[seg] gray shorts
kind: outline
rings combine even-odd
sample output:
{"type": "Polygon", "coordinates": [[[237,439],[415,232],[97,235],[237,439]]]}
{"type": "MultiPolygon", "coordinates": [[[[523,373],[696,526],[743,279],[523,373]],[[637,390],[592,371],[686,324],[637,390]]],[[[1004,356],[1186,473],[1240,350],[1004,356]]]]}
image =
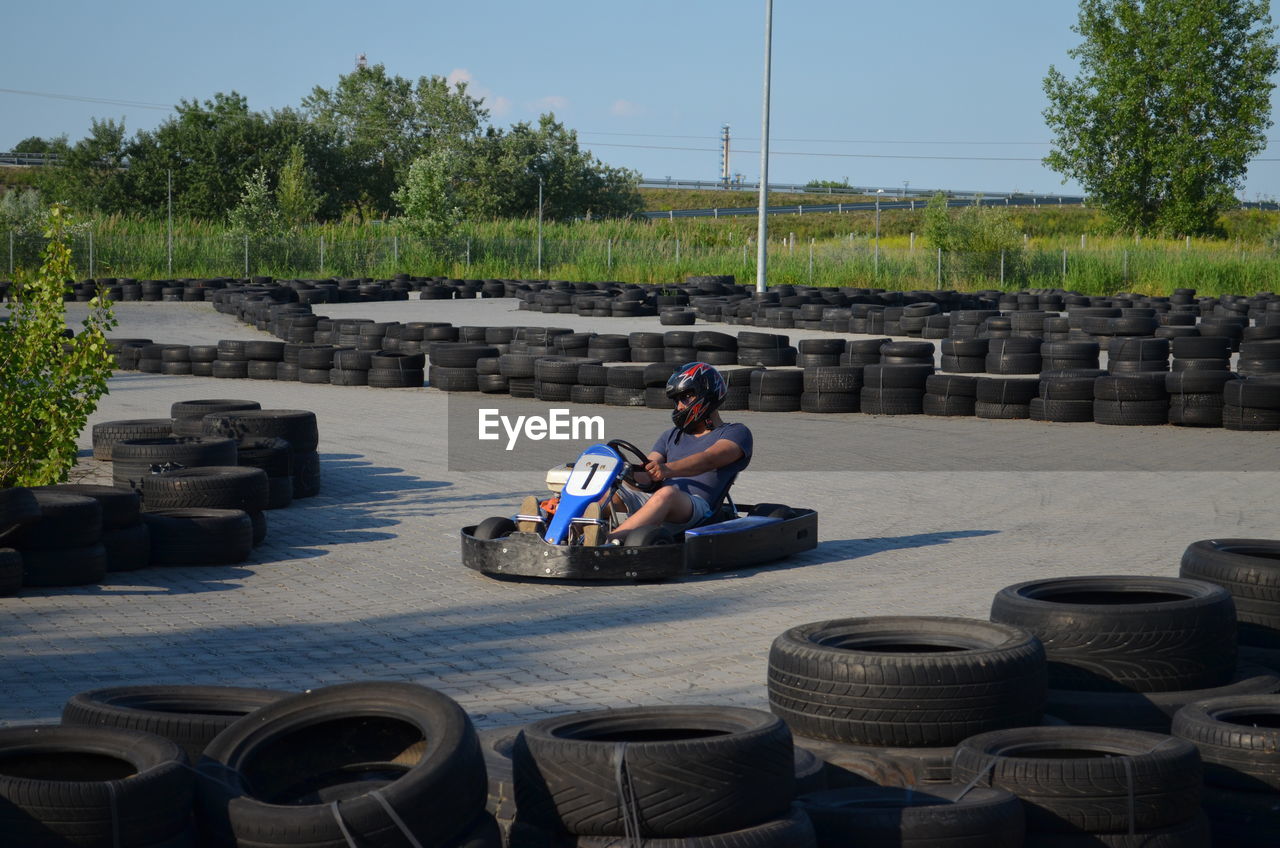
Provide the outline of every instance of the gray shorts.
{"type": "MultiPolygon", "coordinates": [[[[678,532],[690,529],[704,522],[712,516],[713,510],[706,500],[699,496],[690,493],[684,492],[691,499],[693,510],[689,520],[682,523],[664,523],[663,526],[674,532],[678,532]]],[[[633,514],[644,505],[652,493],[641,492],[626,485],[622,485],[617,489],[617,494],[625,506],[628,514],[633,514]]]]}

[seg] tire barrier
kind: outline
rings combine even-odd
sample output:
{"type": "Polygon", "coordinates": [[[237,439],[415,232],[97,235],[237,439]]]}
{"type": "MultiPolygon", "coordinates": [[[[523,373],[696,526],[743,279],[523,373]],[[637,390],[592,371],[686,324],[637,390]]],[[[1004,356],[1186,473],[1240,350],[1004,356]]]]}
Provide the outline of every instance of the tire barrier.
{"type": "Polygon", "coordinates": [[[1181,557],[1180,576],[1216,584],[1230,593],[1235,607],[1239,644],[1271,649],[1280,648],[1280,541],[1257,539],[1215,539],[1192,542],[1181,557]]]}
{"type": "MultiPolygon", "coordinates": [[[[393,280],[193,280],[186,289],[202,292],[219,309],[280,337],[282,342],[223,341],[219,346],[190,346],[191,364],[220,365],[219,376],[409,389],[431,388],[585,403],[663,407],[657,392],[599,391],[590,383],[561,383],[538,394],[528,377],[508,374],[480,362],[509,354],[590,356],[610,362],[688,362],[773,368],[934,362],[934,340],[941,341],[940,371],[951,374],[1046,375],[1053,372],[1097,370],[1099,352],[1105,344],[1112,376],[1152,377],[1177,371],[1225,371],[1239,345],[1242,376],[1253,380],[1280,376],[1280,309],[1275,295],[1202,297],[1187,289],[1165,298],[1127,294],[1099,297],[1061,290],[897,292],[848,286],[836,289],[785,285],[759,296],[725,276],[713,284],[697,277],[670,286],[518,280],[465,280],[399,275],[393,280]],[[312,312],[315,303],[406,298],[416,290],[420,299],[514,296],[522,309],[597,317],[663,315],[769,328],[914,336],[928,341],[845,339],[805,339],[792,345],[787,335],[750,330],[733,335],[712,330],[577,334],[566,328],[454,327],[438,322],[374,322],[367,319],[330,319],[312,312]],[[428,363],[420,379],[415,355],[425,353],[428,363]],[[892,346],[881,363],[879,349],[884,343],[892,346]]],[[[1171,383],[1164,392],[1152,386],[1135,395],[1105,385],[1096,399],[1037,395],[1019,403],[953,400],[899,387],[864,386],[857,393],[806,390],[799,396],[749,393],[729,408],[822,413],[918,414],[1149,426],[1167,423],[1244,430],[1280,430],[1280,405],[1233,403],[1221,393],[1171,383]],[[1093,401],[1088,419],[1084,414],[1085,399],[1093,401]]],[[[123,367],[137,367],[137,361],[182,358],[181,345],[158,345],[143,339],[112,340],[123,367]]],[[[1248,390],[1249,401],[1271,394],[1260,388],[1248,390]]]]}

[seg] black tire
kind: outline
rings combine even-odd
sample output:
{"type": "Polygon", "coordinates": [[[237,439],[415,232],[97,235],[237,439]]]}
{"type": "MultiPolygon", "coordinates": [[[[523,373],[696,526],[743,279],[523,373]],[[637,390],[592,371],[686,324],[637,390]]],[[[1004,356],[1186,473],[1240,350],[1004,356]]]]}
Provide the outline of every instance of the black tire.
{"type": "Polygon", "coordinates": [[[22,585],[24,565],[21,554],[15,549],[0,547],[0,597],[5,597],[17,594],[22,585]]]}
{"type": "Polygon", "coordinates": [[[1198,809],[1202,767],[1193,744],[1159,734],[1112,728],[1052,727],[1025,727],[978,734],[957,744],[952,772],[956,783],[998,787],[1022,799],[1029,832],[1123,833],[1163,829],[1192,817],[1198,809]]]}
{"type": "Polygon", "coordinates": [[[277,370],[279,365],[284,364],[276,361],[259,360],[248,360],[246,364],[246,375],[249,379],[262,380],[275,380],[277,376],[277,370]]]}
{"type": "Polygon", "coordinates": [[[258,468],[265,472],[268,478],[290,477],[294,472],[294,464],[292,447],[287,440],[273,437],[249,437],[238,442],[238,465],[243,467],[258,468]]]}
{"type": "Polygon", "coordinates": [[[478,374],[473,368],[459,368],[431,365],[428,370],[427,382],[430,387],[443,391],[479,392],[478,374]]]}
{"type": "Polygon", "coordinates": [[[211,741],[199,763],[198,808],[206,830],[223,844],[282,845],[346,845],[343,825],[358,845],[398,846],[406,843],[397,818],[421,844],[453,846],[473,830],[485,804],[486,786],[481,750],[469,717],[451,698],[425,687],[402,683],[348,683],[282,698],[226,728],[211,741]],[[372,793],[375,789],[395,814],[393,818],[372,793]]]}
{"type": "Polygon", "coordinates": [[[750,391],[755,394],[782,395],[799,396],[804,389],[804,382],[805,372],[797,369],[759,370],[751,372],[750,381],[750,391]]]}
{"type": "Polygon", "coordinates": [[[40,518],[26,526],[12,537],[12,546],[24,551],[79,547],[95,544],[100,541],[103,526],[102,507],[96,500],[85,495],[63,492],[51,487],[29,489],[39,506],[40,518]]]}
{"type": "Polygon", "coordinates": [[[1191,703],[1180,709],[1172,721],[1172,735],[1191,741],[1199,750],[1207,783],[1228,788],[1256,792],[1280,792],[1280,695],[1253,695],[1215,698],[1191,703]]]}
{"type": "Polygon", "coordinates": [[[1280,430],[1280,410],[1242,407],[1224,403],[1223,412],[1223,425],[1225,429],[1236,431],[1269,431],[1280,430]]]}
{"type": "Polygon", "coordinates": [[[102,461],[112,461],[114,444],[126,439],[153,438],[164,438],[174,435],[172,419],[139,419],[104,422],[92,426],[93,458],[102,461]]]}
{"type": "Polygon", "coordinates": [[[1221,586],[1231,594],[1236,610],[1239,644],[1270,648],[1280,648],[1280,540],[1252,539],[1216,539],[1192,542],[1181,557],[1180,576],[1209,582],[1221,586]]]}
{"type": "Polygon", "coordinates": [[[512,751],[517,801],[521,817],[536,826],[583,835],[620,836],[625,833],[617,770],[625,767],[642,837],[697,837],[737,830],[786,813],[794,791],[795,772],[791,736],[783,722],[761,711],[719,706],[715,707],[648,707],[586,712],[534,722],[522,730],[512,751]]]}
{"type": "Polygon", "coordinates": [[[338,386],[363,386],[368,385],[368,369],[346,369],[335,367],[327,372],[328,376],[327,383],[338,386]]]}
{"type": "Polygon", "coordinates": [[[1116,426],[1151,426],[1168,424],[1169,406],[1167,400],[1144,400],[1114,401],[1094,399],[1094,423],[1116,426]]]}
{"type": "Polygon", "coordinates": [[[208,466],[199,468],[181,469],[151,475],[142,479],[142,494],[144,503],[149,511],[186,508],[243,510],[247,512],[261,511],[267,508],[270,493],[267,475],[262,469],[242,466],[208,466]]]}
{"type": "Polygon", "coordinates": [[[1268,846],[1274,843],[1276,833],[1280,831],[1280,804],[1275,793],[1257,793],[1226,790],[1207,784],[1202,793],[1204,811],[1208,818],[1215,848],[1254,848],[1258,846],[1268,846]]]}
{"type": "Polygon", "coordinates": [[[151,564],[162,566],[228,565],[242,562],[250,556],[253,545],[253,527],[251,517],[242,510],[208,509],[173,509],[143,513],[143,520],[149,529],[151,541],[151,564]]]}
{"type": "MultiPolygon", "coordinates": [[[[374,388],[421,388],[425,383],[425,371],[401,370],[371,368],[368,372],[367,385],[374,388]]],[[[479,375],[477,375],[477,389],[479,390],[479,375]]],[[[505,378],[503,384],[505,388],[505,378]]]]}
{"type": "Polygon", "coordinates": [[[1126,576],[1087,576],[1032,580],[1007,587],[996,593],[991,610],[992,620],[1025,629],[1041,639],[1048,658],[1050,688],[1060,689],[1152,692],[1197,689],[1222,685],[1230,679],[1236,662],[1235,609],[1227,590],[1202,581],[1160,577],[1126,576]]]}
{"type": "Polygon", "coordinates": [[[808,392],[827,392],[856,393],[863,387],[863,366],[821,366],[803,370],[803,391],[808,392]]]}
{"type": "Polygon", "coordinates": [[[868,848],[921,848],[944,845],[948,848],[1021,848],[1026,831],[1022,803],[1011,793],[998,789],[942,784],[919,789],[887,786],[841,788],[800,796],[796,805],[807,814],[813,825],[820,846],[856,844],[868,848]]]}
{"type": "Polygon", "coordinates": [[[782,504],[770,503],[761,503],[753,506],[748,514],[751,516],[775,517],[784,519],[789,519],[795,517],[795,511],[788,506],[782,504]]]}
{"type": "Polygon", "coordinates": [[[619,406],[645,407],[645,390],[641,388],[637,389],[612,386],[605,386],[605,401],[608,405],[619,406]]]}
{"type": "Polygon", "coordinates": [[[1033,398],[1028,405],[1028,416],[1032,420],[1068,423],[1093,422],[1094,418],[1094,402],[1090,400],[1049,400],[1042,398],[1033,398]]]}
{"type": "MultiPolygon", "coordinates": [[[[1197,812],[1186,820],[1163,828],[1129,833],[1028,833],[1024,844],[1025,848],[1079,848],[1084,845],[1093,848],[1207,848],[1211,843],[1211,829],[1209,820],[1203,812],[1197,812]]],[[[1222,843],[1212,842],[1216,846],[1222,843]]]]}
{"type": "Polygon", "coordinates": [[[237,457],[236,441],[229,438],[210,436],[195,437],[175,437],[164,439],[123,440],[114,447],[112,474],[114,487],[141,490],[141,479],[159,469],[235,465],[237,457]]]}
{"type": "MultiPolygon", "coordinates": [[[[295,452],[316,450],[318,443],[318,428],[315,414],[311,411],[290,409],[263,409],[211,414],[202,419],[204,432],[208,435],[224,436],[240,440],[247,438],[281,438],[287,440],[295,452]]],[[[215,463],[234,465],[234,460],[227,463],[215,463]]]]}
{"type": "Polygon", "coordinates": [[[1030,404],[1010,404],[992,403],[981,401],[975,401],[973,414],[978,418],[989,419],[1025,419],[1030,418],[1030,404]]]}
{"type": "Polygon", "coordinates": [[[805,412],[826,414],[831,413],[855,413],[860,411],[860,393],[856,391],[850,393],[840,392],[830,392],[806,391],[800,395],[800,410],[805,412]]]}
{"type": "Polygon", "coordinates": [[[248,375],[248,360],[227,360],[220,358],[211,364],[211,373],[213,377],[227,379],[246,379],[248,375]]]}
{"type": "Polygon", "coordinates": [[[64,705],[61,715],[62,726],[121,728],[151,733],[174,742],[182,748],[191,762],[196,762],[206,746],[220,732],[242,717],[289,694],[284,691],[234,687],[173,685],[164,686],[148,685],[96,689],[73,695],[64,705]]]}
{"type": "Polygon", "coordinates": [[[800,395],[762,394],[751,392],[748,395],[748,409],[752,411],[769,412],[782,412],[799,411],[802,407],[800,395]]]}
{"type": "Polygon", "coordinates": [[[307,451],[294,453],[295,470],[293,477],[293,499],[312,497],[320,493],[321,485],[321,468],[319,454],[315,451],[307,451]]]}
{"type": "Polygon", "coordinates": [[[41,514],[39,503],[30,489],[23,487],[12,487],[8,488],[0,488],[0,540],[12,539],[21,529],[39,521],[41,514]]]}
{"type": "Polygon", "coordinates": [[[101,541],[106,557],[105,567],[108,573],[130,571],[147,566],[150,562],[150,534],[146,525],[139,519],[137,523],[125,527],[104,531],[101,541]]]}
{"type": "Polygon", "coordinates": [[[1206,699],[1242,695],[1269,694],[1280,692],[1280,676],[1268,668],[1248,662],[1240,662],[1231,681],[1221,686],[1202,689],[1167,692],[1103,692],[1049,689],[1046,711],[1073,725],[1120,727],[1168,734],[1173,716],[1185,705],[1206,699]]]}
{"type": "Polygon", "coordinates": [[[102,532],[119,529],[138,524],[141,502],[138,493],[104,485],[66,483],[34,488],[34,491],[45,491],[90,497],[99,503],[102,513],[102,532]]]}
{"type": "Polygon", "coordinates": [[[510,518],[495,516],[486,519],[476,526],[473,537],[480,540],[492,540],[506,537],[516,532],[516,525],[510,518]]]}
{"type": "Polygon", "coordinates": [[[569,400],[574,403],[595,404],[605,404],[607,387],[603,386],[587,385],[575,385],[570,388],[570,393],[569,400]]]}
{"type": "Polygon", "coordinates": [[[875,415],[900,415],[923,414],[923,390],[914,388],[889,388],[879,389],[864,385],[859,394],[860,409],[863,413],[875,415]]]}
{"type": "Polygon", "coordinates": [[[863,388],[876,390],[910,388],[923,392],[927,379],[933,372],[933,365],[875,365],[865,366],[863,388]]]}
{"type": "Polygon", "coordinates": [[[771,710],[786,721],[794,733],[808,737],[873,746],[930,747],[951,745],[970,735],[993,729],[1038,723],[1046,694],[1044,650],[1029,633],[998,624],[950,617],[875,617],[824,621],[792,627],[774,640],[769,657],[768,688],[771,710]]]}
{"type": "MultiPolygon", "coordinates": [[[[669,838],[643,838],[640,842],[646,848],[818,848],[813,827],[806,814],[794,808],[790,814],[727,833],[669,838]]],[[[614,836],[579,836],[558,833],[519,821],[512,827],[509,848],[621,848],[627,840],[614,836]]]]}
{"type": "Polygon", "coordinates": [[[946,396],[938,394],[926,393],[922,399],[922,411],[924,415],[943,416],[971,416],[975,414],[976,400],[971,396],[946,396]]]}
{"type": "Polygon", "coordinates": [[[30,549],[21,551],[23,565],[22,586],[27,587],[61,587],[97,584],[103,581],[107,570],[107,557],[105,547],[99,542],[89,545],[48,549],[30,549]]]}
{"type": "Polygon", "coordinates": [[[669,529],[659,526],[637,528],[629,532],[622,542],[625,547],[646,547],[658,545],[670,545],[676,542],[669,529]]]}
{"type": "Polygon", "coordinates": [[[173,742],[148,733],[115,728],[57,727],[13,727],[0,729],[0,756],[5,766],[0,772],[0,829],[7,844],[17,846],[76,845],[168,845],[187,830],[195,782],[181,749],[173,742]]]}

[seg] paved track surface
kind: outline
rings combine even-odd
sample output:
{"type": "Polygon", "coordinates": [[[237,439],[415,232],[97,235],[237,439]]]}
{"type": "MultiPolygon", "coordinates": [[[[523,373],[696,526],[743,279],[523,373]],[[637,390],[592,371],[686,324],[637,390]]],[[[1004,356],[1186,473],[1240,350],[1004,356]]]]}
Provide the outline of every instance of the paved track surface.
{"type": "MultiPolygon", "coordinates": [[[[358,679],[408,680],[439,688],[457,699],[483,727],[582,709],[650,704],[730,704],[764,708],[767,652],[773,638],[791,625],[828,618],[895,614],[985,616],[997,589],[1027,578],[1081,574],[1177,575],[1179,556],[1190,541],[1215,537],[1277,537],[1275,505],[1280,502],[1280,434],[946,419],[734,413],[754,429],[758,458],[734,488],[739,502],[768,500],[818,508],[819,548],[779,565],[661,584],[570,585],[494,581],[460,566],[458,529],[493,514],[510,514],[524,495],[542,490],[545,467],[513,459],[504,471],[467,471],[468,455],[448,446],[448,398],[432,389],[393,390],[119,373],[90,423],[166,415],[173,401],[217,397],[256,399],[265,407],[312,409],[319,420],[323,493],[268,514],[268,538],[244,564],[230,567],[152,568],[109,576],[103,586],[31,591],[0,600],[0,724],[55,721],[68,695],[95,687],[153,683],[237,684],[298,690],[358,679]]],[[[460,325],[554,325],[608,332],[659,329],[656,318],[596,319],[518,311],[513,300],[323,305],[316,310],[332,317],[448,321],[460,325]]],[[[131,303],[117,306],[121,324],[112,334],[175,343],[212,343],[222,338],[270,338],[205,304],[131,303]]],[[[645,444],[668,422],[665,412],[591,407],[607,416],[609,433],[645,444]]],[[[79,479],[109,479],[109,466],[91,460],[89,430],[83,432],[79,479]]],[[[547,405],[501,399],[503,409],[537,411],[547,405]]]]}

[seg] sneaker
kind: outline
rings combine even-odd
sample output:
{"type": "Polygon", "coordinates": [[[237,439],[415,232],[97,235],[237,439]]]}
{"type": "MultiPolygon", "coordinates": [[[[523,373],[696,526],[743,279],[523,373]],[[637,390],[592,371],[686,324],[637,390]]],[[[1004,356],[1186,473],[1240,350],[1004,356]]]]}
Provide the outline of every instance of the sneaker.
{"type": "MultiPolygon", "coordinates": [[[[604,544],[609,528],[603,523],[598,524],[584,524],[582,534],[583,546],[597,546],[604,544]]],[[[602,518],[602,509],[599,502],[594,502],[587,505],[583,512],[582,517],[586,519],[594,519],[598,520],[602,518]]]]}
{"type": "Polygon", "coordinates": [[[530,517],[517,521],[517,531],[524,533],[538,533],[541,526],[539,501],[536,496],[530,495],[523,500],[519,513],[520,515],[530,517]],[[535,520],[535,516],[540,517],[535,520]]]}

